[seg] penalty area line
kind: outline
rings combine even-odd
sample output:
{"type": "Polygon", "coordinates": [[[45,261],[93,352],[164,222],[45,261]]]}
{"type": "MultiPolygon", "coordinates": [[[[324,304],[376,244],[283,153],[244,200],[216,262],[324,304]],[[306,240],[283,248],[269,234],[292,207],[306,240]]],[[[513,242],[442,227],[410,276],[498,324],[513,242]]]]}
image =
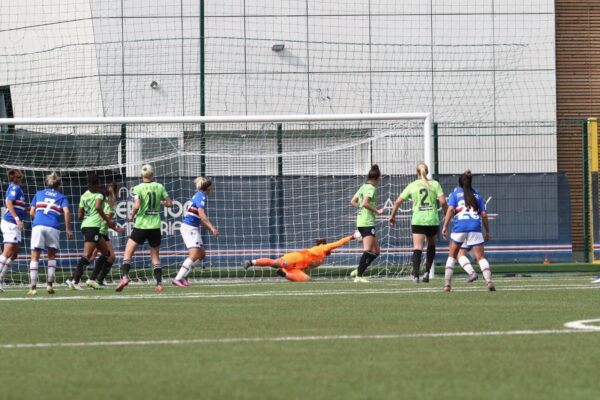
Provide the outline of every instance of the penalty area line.
{"type": "Polygon", "coordinates": [[[341,335],[319,336],[295,336],[261,337],[217,338],[156,340],[104,341],[78,342],[34,343],[24,343],[0,344],[0,349],[30,349],[63,348],[108,347],[131,346],[179,345],[228,344],[283,342],[302,342],[368,340],[395,340],[425,338],[474,337],[507,336],[530,335],[570,334],[579,333],[598,333],[598,330],[586,329],[547,329],[543,330],[521,330],[499,331],[464,332],[413,333],[401,334],[373,335],[341,335]]]}

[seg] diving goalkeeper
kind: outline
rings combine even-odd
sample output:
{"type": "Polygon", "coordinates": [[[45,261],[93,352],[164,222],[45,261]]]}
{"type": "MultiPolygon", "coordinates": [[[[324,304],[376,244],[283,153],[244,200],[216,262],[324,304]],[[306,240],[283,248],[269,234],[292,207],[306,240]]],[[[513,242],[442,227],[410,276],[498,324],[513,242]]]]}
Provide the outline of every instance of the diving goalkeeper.
{"type": "Polygon", "coordinates": [[[269,267],[277,269],[277,274],[291,281],[304,282],[310,280],[310,276],[303,272],[305,270],[315,268],[322,264],[328,255],[335,249],[340,247],[357,238],[357,233],[347,236],[333,243],[329,244],[323,239],[316,240],[316,245],[310,248],[288,253],[277,259],[263,258],[252,260],[247,260],[242,263],[243,268],[247,269],[252,266],[265,267],[269,267]]]}

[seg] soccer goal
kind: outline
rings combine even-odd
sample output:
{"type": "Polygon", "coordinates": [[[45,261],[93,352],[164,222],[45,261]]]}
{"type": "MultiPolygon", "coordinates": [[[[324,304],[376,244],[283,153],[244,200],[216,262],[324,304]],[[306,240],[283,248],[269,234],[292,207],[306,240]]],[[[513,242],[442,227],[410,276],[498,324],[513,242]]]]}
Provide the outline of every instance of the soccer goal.
{"type": "MultiPolygon", "coordinates": [[[[66,276],[75,266],[83,245],[77,214],[77,206],[90,172],[96,173],[103,183],[116,182],[120,188],[116,208],[116,221],[127,230],[125,234],[109,233],[118,255],[111,277],[118,278],[120,261],[131,227],[127,215],[132,206],[131,188],[140,182],[140,167],[147,163],[154,167],[157,181],[163,184],[174,201],[174,207],[162,210],[162,232],[161,259],[165,276],[173,277],[187,253],[179,231],[182,218],[195,191],[193,180],[198,176],[210,176],[214,183],[209,197],[207,213],[220,232],[221,237],[213,237],[206,231],[202,236],[208,256],[197,265],[191,276],[196,279],[221,278],[265,278],[273,276],[273,270],[265,268],[244,269],[239,266],[243,260],[261,257],[276,258],[289,251],[311,247],[316,239],[336,240],[354,232],[357,211],[350,204],[350,199],[363,182],[371,164],[378,164],[384,176],[377,194],[378,207],[383,207],[388,211],[378,218],[376,230],[382,249],[381,255],[369,269],[372,276],[399,277],[408,269],[412,248],[410,225],[410,204],[404,204],[395,226],[389,226],[387,219],[393,202],[405,185],[415,179],[415,165],[422,160],[432,166],[432,140],[430,115],[426,113],[396,114],[355,114],[278,116],[28,119],[0,119],[2,158],[0,166],[4,194],[7,184],[6,171],[12,168],[19,168],[26,178],[22,187],[28,203],[36,191],[44,187],[44,176],[51,171],[58,171],[63,179],[63,192],[70,200],[76,238],[68,241],[62,233],[59,266],[66,276]]],[[[346,277],[357,264],[362,250],[361,243],[352,242],[333,253],[322,266],[310,272],[313,278],[346,277]]],[[[26,283],[30,250],[29,246],[31,226],[27,219],[24,245],[6,278],[7,283],[26,283]]],[[[136,252],[131,277],[144,281],[153,277],[146,245],[136,252]]]]}

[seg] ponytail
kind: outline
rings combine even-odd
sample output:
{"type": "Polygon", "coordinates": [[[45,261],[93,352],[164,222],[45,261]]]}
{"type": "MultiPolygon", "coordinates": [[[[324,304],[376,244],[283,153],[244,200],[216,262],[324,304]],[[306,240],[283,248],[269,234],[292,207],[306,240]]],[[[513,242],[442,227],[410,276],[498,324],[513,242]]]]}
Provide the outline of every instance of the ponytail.
{"type": "Polygon", "coordinates": [[[373,164],[370,169],[367,176],[367,180],[379,180],[381,176],[381,173],[378,165],[377,164],[373,164]]]}
{"type": "Polygon", "coordinates": [[[429,188],[429,180],[427,174],[428,176],[429,171],[427,166],[424,162],[420,162],[417,166],[417,173],[418,177],[422,180],[425,187],[429,188]]]}
{"type": "Polygon", "coordinates": [[[475,197],[474,192],[472,186],[472,175],[470,170],[466,170],[459,178],[459,186],[463,189],[464,193],[465,206],[477,212],[479,211],[478,203],[475,197]]]}

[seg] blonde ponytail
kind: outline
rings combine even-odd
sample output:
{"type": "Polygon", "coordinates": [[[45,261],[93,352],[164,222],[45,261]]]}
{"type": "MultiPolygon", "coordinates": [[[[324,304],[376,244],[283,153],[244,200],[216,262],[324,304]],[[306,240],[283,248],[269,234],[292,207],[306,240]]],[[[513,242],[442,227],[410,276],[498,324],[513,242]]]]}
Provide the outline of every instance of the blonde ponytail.
{"type": "Polygon", "coordinates": [[[429,171],[427,166],[424,162],[420,162],[417,166],[417,174],[419,178],[423,181],[424,186],[428,188],[429,186],[429,180],[427,174],[428,176],[429,171]]]}

